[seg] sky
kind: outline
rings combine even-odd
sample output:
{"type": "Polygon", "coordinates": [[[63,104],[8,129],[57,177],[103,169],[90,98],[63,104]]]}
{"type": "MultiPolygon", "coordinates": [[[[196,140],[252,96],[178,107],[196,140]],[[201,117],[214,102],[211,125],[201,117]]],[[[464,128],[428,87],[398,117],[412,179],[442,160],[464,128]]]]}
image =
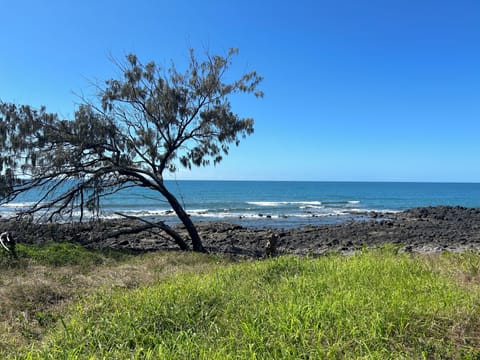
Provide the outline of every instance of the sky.
{"type": "Polygon", "coordinates": [[[152,60],[166,68],[173,61],[180,70],[187,64],[189,48],[194,48],[200,56],[206,51],[223,55],[230,47],[240,48],[229,77],[255,70],[264,77],[261,87],[265,94],[263,100],[240,95],[231,99],[234,112],[241,116],[255,118],[255,133],[243,141],[218,166],[177,172],[175,179],[352,181],[480,182],[480,1],[476,0],[355,0],[237,1],[91,0],[73,1],[1,0],[2,12],[0,23],[0,100],[46,108],[65,117],[72,117],[80,95],[94,96],[92,83],[118,76],[118,70],[112,61],[133,52],[145,63],[152,60]]]}

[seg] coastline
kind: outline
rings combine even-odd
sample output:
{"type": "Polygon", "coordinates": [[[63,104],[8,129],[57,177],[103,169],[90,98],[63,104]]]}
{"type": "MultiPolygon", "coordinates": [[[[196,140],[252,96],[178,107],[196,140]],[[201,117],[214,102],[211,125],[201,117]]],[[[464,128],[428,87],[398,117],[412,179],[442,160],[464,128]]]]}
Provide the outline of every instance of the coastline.
{"type": "MultiPolygon", "coordinates": [[[[175,195],[194,222],[228,222],[247,227],[262,227],[292,228],[309,225],[339,224],[348,221],[362,220],[365,213],[374,212],[381,214],[403,211],[414,207],[443,205],[473,207],[480,207],[480,184],[414,183],[362,182],[282,182],[268,181],[260,182],[238,181],[180,181],[167,183],[169,190],[175,195]]],[[[163,221],[170,225],[177,224],[178,220],[171,207],[158,193],[140,188],[133,188],[105,198],[102,204],[101,218],[105,221],[122,219],[117,213],[141,217],[151,220],[163,221]]],[[[37,191],[32,192],[0,206],[0,215],[2,219],[13,217],[32,206],[42,196],[37,191]]],[[[80,218],[80,211],[73,211],[73,220],[80,218]]],[[[92,215],[85,211],[85,219],[92,215]]]]}
{"type": "MultiPolygon", "coordinates": [[[[255,258],[265,257],[267,240],[275,233],[277,254],[320,255],[334,251],[348,254],[366,247],[373,247],[389,244],[397,245],[401,251],[426,253],[445,251],[480,250],[480,208],[437,206],[410,209],[402,212],[389,214],[369,213],[367,219],[360,221],[351,221],[343,224],[313,225],[287,229],[249,228],[230,223],[220,222],[200,222],[196,224],[208,252],[255,258]]],[[[0,231],[11,231],[18,243],[41,243],[51,241],[66,241],[75,242],[90,248],[121,249],[136,252],[144,252],[164,250],[179,250],[173,242],[147,230],[136,233],[128,232],[139,223],[129,220],[111,220],[98,223],[50,224],[21,223],[13,221],[0,222],[0,231]]],[[[176,229],[183,235],[187,234],[178,224],[176,229]]]]}

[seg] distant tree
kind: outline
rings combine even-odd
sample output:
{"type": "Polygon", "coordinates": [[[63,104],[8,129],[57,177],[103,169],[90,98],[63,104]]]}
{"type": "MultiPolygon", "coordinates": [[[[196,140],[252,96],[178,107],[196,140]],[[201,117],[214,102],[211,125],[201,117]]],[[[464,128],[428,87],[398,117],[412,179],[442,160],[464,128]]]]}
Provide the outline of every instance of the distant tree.
{"type": "MultiPolygon", "coordinates": [[[[97,219],[104,196],[132,187],[142,187],[156,191],[165,198],[187,230],[194,251],[205,251],[195,226],[178,200],[165,186],[164,174],[176,172],[180,167],[188,168],[218,164],[227,153],[231,144],[238,145],[241,138],[253,133],[253,119],[240,117],[232,111],[229,96],[238,93],[252,93],[258,98],[264,94],[257,88],[262,79],[255,71],[249,72],[230,82],[225,82],[224,77],[237,50],[232,48],[226,56],[209,56],[199,63],[192,49],[188,69],[180,73],[173,64],[166,71],[152,62],[143,65],[134,54],[126,55],[126,62],[117,64],[123,73],[121,78],[108,80],[102,85],[98,85],[98,99],[94,102],[85,100],[77,109],[73,120],[60,119],[58,115],[48,113],[44,107],[37,110],[27,105],[0,102],[0,194],[2,203],[10,202],[22,194],[33,189],[42,194],[38,200],[19,215],[34,215],[45,222],[69,218],[76,212],[80,221],[88,214],[97,219]]],[[[163,230],[184,250],[191,249],[186,240],[164,222],[158,222],[154,225],[163,230]]]]}

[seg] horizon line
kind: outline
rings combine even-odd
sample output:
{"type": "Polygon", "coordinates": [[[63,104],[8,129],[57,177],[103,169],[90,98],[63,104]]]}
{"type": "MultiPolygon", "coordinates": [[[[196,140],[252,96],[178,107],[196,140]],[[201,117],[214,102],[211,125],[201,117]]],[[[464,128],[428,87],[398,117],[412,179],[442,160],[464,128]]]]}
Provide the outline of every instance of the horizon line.
{"type": "Polygon", "coordinates": [[[168,178],[164,181],[199,181],[212,182],[306,182],[329,183],[401,183],[434,184],[480,184],[480,181],[440,181],[418,180],[300,180],[282,180],[274,179],[270,180],[262,179],[174,179],[168,178]]]}

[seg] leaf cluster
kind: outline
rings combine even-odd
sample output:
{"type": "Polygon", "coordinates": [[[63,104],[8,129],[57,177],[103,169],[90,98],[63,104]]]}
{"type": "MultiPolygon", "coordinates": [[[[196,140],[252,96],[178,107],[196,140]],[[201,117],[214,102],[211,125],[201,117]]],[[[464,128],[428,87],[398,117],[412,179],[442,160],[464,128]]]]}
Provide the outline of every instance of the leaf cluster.
{"type": "Polygon", "coordinates": [[[234,81],[227,82],[223,79],[238,50],[232,49],[224,56],[207,56],[200,62],[191,49],[189,67],[182,73],[173,65],[165,70],[153,63],[142,64],[135,54],[127,55],[125,63],[116,63],[124,76],[106,81],[98,87],[98,96],[95,102],[85,99],[76,111],[73,119],[60,119],[58,115],[46,112],[45,106],[37,110],[29,106],[0,102],[0,196],[3,202],[9,202],[28,191],[44,189],[37,203],[28,210],[27,214],[42,213],[49,221],[79,209],[82,217],[85,209],[99,213],[101,197],[132,186],[140,186],[164,192],[163,178],[165,171],[174,172],[180,167],[205,166],[211,163],[217,164],[228,153],[230,144],[238,145],[241,139],[253,133],[253,118],[241,118],[231,110],[230,96],[240,93],[252,93],[259,98],[264,94],[257,88],[262,79],[255,71],[244,74],[234,81]]]}
{"type": "Polygon", "coordinates": [[[252,93],[259,98],[264,94],[256,88],[262,79],[255,71],[245,74],[235,81],[226,84],[223,79],[227,70],[231,64],[231,58],[239,52],[232,48],[226,56],[207,56],[206,60],[199,63],[191,49],[189,68],[184,72],[179,72],[173,64],[166,72],[153,62],[142,64],[134,54],[128,55],[126,64],[118,64],[123,72],[123,78],[107,80],[104,87],[100,92],[102,106],[100,112],[107,116],[115,119],[125,127],[131,149],[148,165],[149,169],[158,174],[163,174],[164,170],[176,171],[179,165],[187,168],[210,165],[211,160],[215,164],[222,160],[222,156],[228,154],[229,144],[234,143],[238,145],[241,138],[253,133],[253,119],[240,117],[232,112],[229,96],[236,93],[252,93]]]}

